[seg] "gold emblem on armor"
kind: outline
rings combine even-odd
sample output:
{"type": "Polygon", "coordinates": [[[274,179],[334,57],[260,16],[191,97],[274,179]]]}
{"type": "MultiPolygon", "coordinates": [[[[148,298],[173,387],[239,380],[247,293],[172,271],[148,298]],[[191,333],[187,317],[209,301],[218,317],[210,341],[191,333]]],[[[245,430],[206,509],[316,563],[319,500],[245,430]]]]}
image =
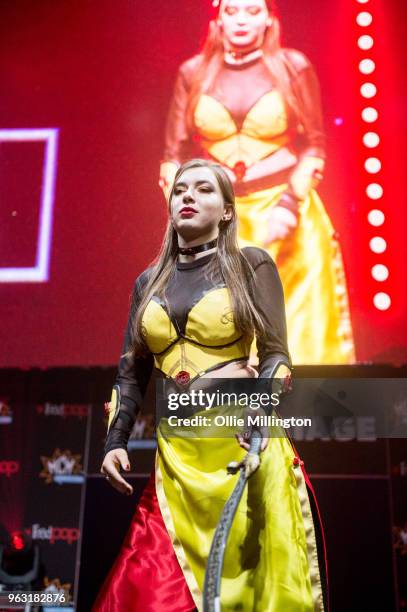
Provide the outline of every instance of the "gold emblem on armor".
{"type": "Polygon", "coordinates": [[[222,324],[226,325],[230,323],[233,323],[234,318],[233,315],[233,311],[229,309],[225,308],[220,320],[222,324]]]}

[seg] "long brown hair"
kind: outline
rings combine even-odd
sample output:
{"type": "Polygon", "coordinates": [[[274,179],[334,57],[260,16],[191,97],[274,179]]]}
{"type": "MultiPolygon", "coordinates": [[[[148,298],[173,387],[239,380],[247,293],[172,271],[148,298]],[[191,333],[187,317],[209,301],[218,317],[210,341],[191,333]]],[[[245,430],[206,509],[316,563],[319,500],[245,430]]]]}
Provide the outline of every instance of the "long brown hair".
{"type": "MultiPolygon", "coordinates": [[[[298,123],[303,123],[303,113],[301,101],[296,97],[291,84],[296,72],[287,55],[281,48],[281,26],[274,0],[264,0],[273,22],[266,29],[262,46],[264,62],[270,74],[274,88],[279,90],[288,106],[297,118],[298,123]]],[[[223,63],[224,51],[221,29],[217,18],[210,21],[208,33],[201,52],[201,61],[194,75],[190,88],[186,114],[188,127],[192,132],[194,128],[193,115],[200,96],[208,89],[215,79],[223,63]]]]}
{"type": "MultiPolygon", "coordinates": [[[[210,168],[216,178],[224,200],[225,207],[232,210],[232,216],[230,220],[220,222],[217,250],[212,261],[209,273],[218,269],[229,291],[233,310],[234,323],[244,336],[251,337],[255,330],[259,333],[264,332],[264,327],[261,319],[257,312],[251,296],[251,284],[253,277],[253,269],[239,248],[237,242],[237,220],[233,187],[227,174],[219,164],[204,159],[193,159],[182,164],[176,173],[169,199],[170,208],[175,184],[180,176],[187,170],[193,168],[210,168]]],[[[165,290],[169,280],[176,266],[178,251],[178,239],[177,234],[172,224],[169,220],[161,248],[152,268],[150,276],[142,293],[141,300],[136,310],[132,333],[132,343],[131,352],[139,356],[146,352],[146,346],[142,323],[143,315],[148,303],[154,295],[165,299],[165,290]]]]}

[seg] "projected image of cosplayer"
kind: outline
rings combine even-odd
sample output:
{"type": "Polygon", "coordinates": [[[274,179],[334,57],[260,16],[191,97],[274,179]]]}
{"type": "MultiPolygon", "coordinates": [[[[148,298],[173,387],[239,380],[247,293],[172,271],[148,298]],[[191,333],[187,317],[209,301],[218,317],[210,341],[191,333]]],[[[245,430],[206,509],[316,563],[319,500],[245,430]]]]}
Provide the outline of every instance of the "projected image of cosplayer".
{"type": "Polygon", "coordinates": [[[265,249],[277,264],[284,288],[291,355],[294,364],[346,364],[355,362],[353,339],[342,255],[336,233],[316,189],[323,177],[326,154],[318,78],[312,65],[301,51],[281,47],[280,39],[281,28],[274,0],[222,0],[217,6],[217,16],[210,22],[207,38],[200,53],[189,59],[180,66],[167,119],[165,146],[160,172],[160,185],[168,197],[175,171],[189,157],[205,157],[220,163],[233,183],[236,196],[236,211],[239,219],[238,236],[240,246],[258,246],[265,249]]]}
{"type": "MultiPolygon", "coordinates": [[[[243,474],[244,486],[232,525],[229,521],[218,604],[222,610],[259,610],[270,612],[301,609],[306,612],[327,610],[324,555],[315,503],[305,470],[290,440],[284,435],[270,438],[266,429],[235,437],[209,437],[197,426],[193,437],[171,435],[171,426],[165,422],[157,427],[157,451],[155,467],[132,520],[126,540],[94,604],[93,612],[112,612],[149,610],[175,612],[209,609],[202,597],[212,541],[226,504],[240,477],[226,471],[243,473],[239,467],[256,437],[257,465],[243,474]]],[[[113,397],[107,408],[111,416],[101,471],[115,489],[131,496],[132,488],[124,476],[130,467],[126,444],[152,371],[179,388],[215,379],[265,379],[274,393],[283,393],[292,365],[287,344],[283,291],[277,269],[268,252],[256,247],[239,248],[237,244],[237,216],[232,183],[222,166],[205,160],[192,160],[179,167],[169,198],[169,221],[161,250],[154,264],[141,274],[135,284],[127,331],[113,397]],[[259,366],[258,373],[247,363],[254,335],[257,339],[259,366]]],[[[206,413],[215,415],[222,407],[214,406],[206,413]]]]}

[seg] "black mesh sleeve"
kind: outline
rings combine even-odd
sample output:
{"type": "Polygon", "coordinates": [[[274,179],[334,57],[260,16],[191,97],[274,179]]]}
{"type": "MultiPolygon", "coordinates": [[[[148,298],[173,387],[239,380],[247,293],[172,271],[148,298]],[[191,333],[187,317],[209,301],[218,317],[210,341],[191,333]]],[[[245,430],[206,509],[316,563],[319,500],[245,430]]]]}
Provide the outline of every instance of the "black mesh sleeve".
{"type": "Polygon", "coordinates": [[[191,144],[191,140],[187,125],[187,119],[186,115],[188,100],[188,87],[183,65],[178,72],[167,116],[165,132],[165,144],[163,160],[181,163],[188,158],[191,144]]]}
{"type": "Polygon", "coordinates": [[[242,250],[254,270],[254,277],[251,290],[254,304],[263,322],[264,332],[256,336],[259,364],[259,378],[272,378],[276,373],[281,363],[291,370],[291,361],[287,341],[287,332],[283,288],[275,263],[267,252],[258,248],[250,247],[242,250]]]}
{"type": "Polygon", "coordinates": [[[291,389],[291,361],[287,343],[287,334],[283,288],[275,263],[264,251],[261,261],[254,266],[255,274],[253,292],[254,302],[262,319],[265,330],[262,334],[257,334],[256,339],[259,361],[259,378],[268,379],[271,392],[281,396],[291,389]]]}
{"type": "Polygon", "coordinates": [[[309,65],[306,69],[302,70],[293,86],[301,103],[303,111],[303,126],[306,143],[301,155],[308,155],[322,158],[326,158],[326,137],[323,124],[319,81],[312,65],[309,65]]]}
{"type": "Polygon", "coordinates": [[[122,354],[119,363],[115,384],[120,387],[120,409],[117,417],[112,423],[107,436],[104,450],[105,454],[111,450],[118,448],[126,449],[128,440],[136,417],[139,411],[153,369],[153,358],[151,354],[141,357],[136,357],[132,354],[127,355],[132,343],[132,329],[135,315],[141,298],[143,287],[148,277],[144,272],[137,280],[134,287],[131,307],[128,320],[122,354]]]}

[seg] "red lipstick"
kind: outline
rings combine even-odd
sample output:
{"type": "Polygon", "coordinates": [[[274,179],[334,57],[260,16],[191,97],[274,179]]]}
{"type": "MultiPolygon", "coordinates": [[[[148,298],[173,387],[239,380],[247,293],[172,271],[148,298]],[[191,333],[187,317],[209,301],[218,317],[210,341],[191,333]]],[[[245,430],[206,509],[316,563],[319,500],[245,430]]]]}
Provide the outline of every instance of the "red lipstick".
{"type": "Polygon", "coordinates": [[[187,206],[185,207],[183,207],[180,211],[180,215],[183,217],[190,217],[198,212],[197,210],[191,207],[187,206]]]}

